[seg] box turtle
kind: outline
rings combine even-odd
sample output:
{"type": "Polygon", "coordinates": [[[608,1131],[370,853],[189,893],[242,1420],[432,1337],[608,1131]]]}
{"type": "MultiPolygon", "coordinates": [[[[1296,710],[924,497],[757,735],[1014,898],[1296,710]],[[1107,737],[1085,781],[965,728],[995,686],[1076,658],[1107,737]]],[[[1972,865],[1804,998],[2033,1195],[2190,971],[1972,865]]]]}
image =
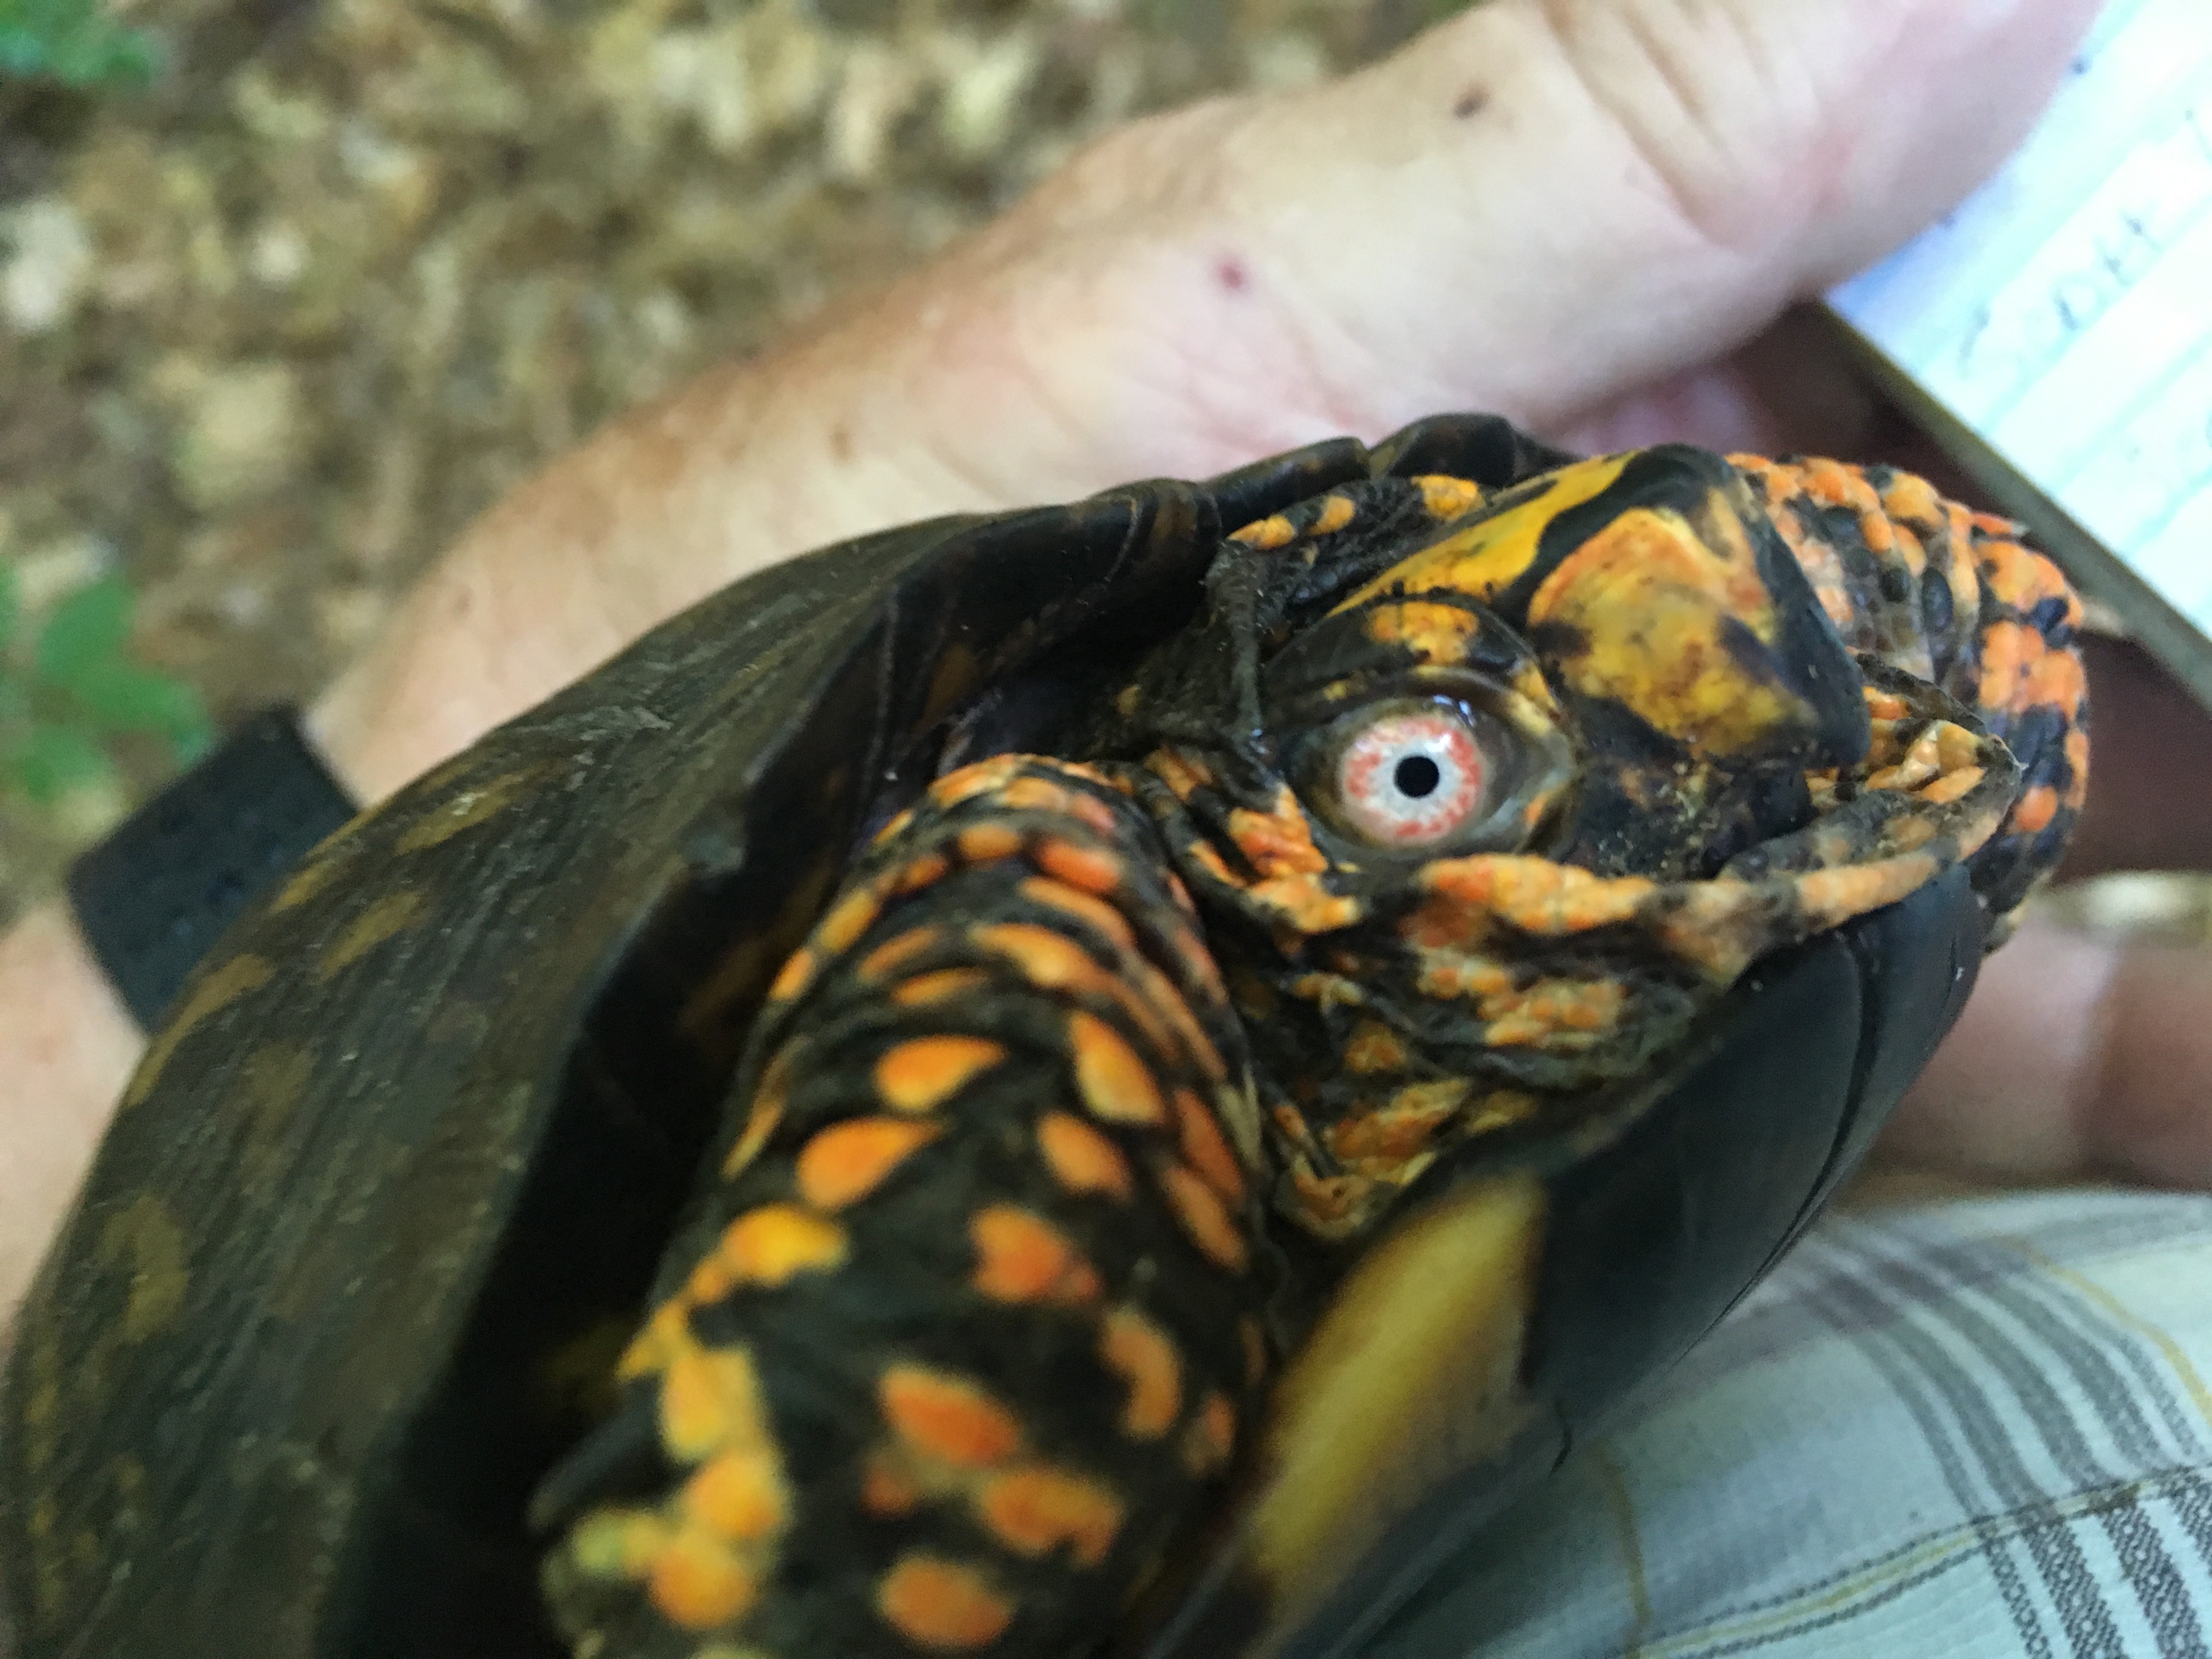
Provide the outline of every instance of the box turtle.
{"type": "Polygon", "coordinates": [[[1632,1388],[1695,1342],[1808,1223],[1950,1024],[1987,944],[2061,852],[2086,779],[2077,602],[2046,559],[1905,472],[1662,447],[1576,461],[1486,417],[1423,422],[1376,448],[1330,441],[1202,483],[1146,482],[1067,506],[929,522],[837,545],[737,582],[328,839],[203,963],[153,1042],[21,1322],[0,1413],[0,1586],[21,1659],[1045,1659],[1353,1655],[1438,1561],[1632,1388]]]}

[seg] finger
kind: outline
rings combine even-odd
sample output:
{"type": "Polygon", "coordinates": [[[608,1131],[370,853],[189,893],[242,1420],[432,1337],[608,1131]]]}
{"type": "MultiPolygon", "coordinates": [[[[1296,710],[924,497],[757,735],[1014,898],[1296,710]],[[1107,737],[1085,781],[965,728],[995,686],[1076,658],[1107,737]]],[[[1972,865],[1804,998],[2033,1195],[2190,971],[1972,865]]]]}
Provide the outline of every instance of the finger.
{"type": "Polygon", "coordinates": [[[1882,1159],[2011,1182],[2106,1177],[2177,1187],[2212,1187],[2212,952],[2182,945],[2102,939],[2033,922],[1984,965],[1981,981],[1960,1024],[1899,1109],[1879,1148],[1882,1159]]]}
{"type": "Polygon", "coordinates": [[[1880,394],[1845,347],[1842,331],[1814,305],[1796,305],[1735,353],[1636,390],[1559,432],[1558,441],[1579,453],[1610,453],[1668,441],[1690,442],[1725,453],[1747,451],[1772,455],[1806,453],[1856,459],[1880,459],[1923,471],[1933,447],[1893,403],[1880,394]]]}
{"type": "MultiPolygon", "coordinates": [[[[1139,471],[1228,462],[1339,429],[1374,435],[1442,405],[1493,407],[1548,430],[1743,342],[1792,297],[1817,291],[1920,228],[1995,163],[2028,125],[2094,8],[2094,0],[2023,0],[1971,9],[1910,0],[1868,6],[1808,0],[1493,0],[1333,88],[1185,112],[1121,134],[1048,185],[1033,206],[1061,227],[1145,225],[1144,238],[1020,295],[982,281],[976,298],[993,322],[968,338],[1000,344],[956,385],[1042,394],[1059,420],[1040,434],[1046,453],[1062,428],[1079,434],[1085,459],[1139,471]]],[[[1030,227],[1017,217],[1001,234],[1021,245],[1030,227]]],[[[1033,475],[989,474],[1012,489],[1033,475]]]]}
{"type": "Polygon", "coordinates": [[[1746,339],[1793,295],[1816,290],[1916,229],[1995,162],[2032,118],[2097,0],[1489,0],[1367,71],[1324,88],[1209,104],[1136,125],[1092,147],[997,225],[765,361],[717,376],[614,428],[493,513],[398,614],[380,642],[316,714],[315,731],[350,784],[370,799],[578,674],[647,627],[732,576],[812,545],[908,519],[1066,497],[1137,476],[1200,474],[1340,431],[1372,437],[1439,408],[1493,408],[1553,428],[1746,339]]]}

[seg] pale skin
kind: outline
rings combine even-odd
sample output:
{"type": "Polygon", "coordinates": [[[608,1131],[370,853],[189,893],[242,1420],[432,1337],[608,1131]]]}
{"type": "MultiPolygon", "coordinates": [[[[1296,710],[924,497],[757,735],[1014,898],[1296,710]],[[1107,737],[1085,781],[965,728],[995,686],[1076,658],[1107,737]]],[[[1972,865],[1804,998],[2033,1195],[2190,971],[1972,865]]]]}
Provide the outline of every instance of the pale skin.
{"type": "MultiPolygon", "coordinates": [[[[373,802],[726,580],[817,544],[915,518],[1066,498],[1135,477],[1196,476],[1339,432],[1372,438],[1435,410],[1492,409],[1590,448],[1678,437],[1718,446],[1868,454],[1864,404],[1790,332],[1762,334],[1785,307],[1881,255],[1963,196],[2031,123],[2099,0],[1490,0],[1376,67],[1319,91],[1218,101],[1128,126],[1097,143],[991,228],[763,356],[724,368],[604,431],[487,514],[453,547],[312,710],[311,732],[358,799],[373,802]]],[[[2110,944],[2042,930],[1991,960],[1982,992],[1892,1133],[1898,1154],[2012,1180],[2108,1174],[2174,1185],[2212,1183],[2210,959],[2191,950],[2110,944]]],[[[141,1042],[58,912],[40,909],[0,941],[0,1310],[15,1306],[137,1054],[141,1042]]],[[[2093,665],[2100,747],[2080,862],[2085,866],[2203,864],[2209,815],[2186,793],[2212,793],[2212,726],[2134,658],[2107,650],[2093,665]]]]}

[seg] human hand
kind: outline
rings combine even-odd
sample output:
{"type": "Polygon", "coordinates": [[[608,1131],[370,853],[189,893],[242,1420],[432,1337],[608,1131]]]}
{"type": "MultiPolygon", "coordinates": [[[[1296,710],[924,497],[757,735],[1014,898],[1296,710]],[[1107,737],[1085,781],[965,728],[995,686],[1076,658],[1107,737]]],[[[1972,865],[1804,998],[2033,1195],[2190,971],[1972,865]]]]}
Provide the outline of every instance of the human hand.
{"type": "MultiPolygon", "coordinates": [[[[659,620],[734,577],[817,544],[909,519],[1067,497],[1147,474],[1200,475],[1327,434],[1379,434],[1433,410],[1489,408],[1592,447],[1680,435],[1719,447],[1861,448],[1837,428],[1833,380],[1804,374],[1786,339],[1731,358],[1792,300],[1815,293],[1917,230],[1993,167],[2033,119],[2099,0],[1488,0],[1374,68],[1322,89],[1215,101],[1132,125],[1097,143],[994,226],[763,357],[726,368],[611,428],[485,516],[422,583],[313,714],[313,732],[358,797],[372,801],[585,671],[659,620]]],[[[137,1049],[135,1038],[51,915],[0,943],[0,1066],[22,1105],[0,1127],[0,1308],[11,1307],[68,1194],[52,1148],[79,1157],[137,1049]]]]}

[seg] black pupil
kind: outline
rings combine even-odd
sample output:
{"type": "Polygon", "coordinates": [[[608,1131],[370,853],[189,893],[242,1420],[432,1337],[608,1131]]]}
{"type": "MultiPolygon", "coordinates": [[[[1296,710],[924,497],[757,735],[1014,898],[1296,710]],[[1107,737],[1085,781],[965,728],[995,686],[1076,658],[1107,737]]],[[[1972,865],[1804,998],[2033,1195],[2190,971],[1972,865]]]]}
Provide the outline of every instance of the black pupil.
{"type": "Polygon", "coordinates": [[[1425,756],[1415,755],[1401,759],[1395,769],[1394,781],[1398,790],[1406,796],[1415,799],[1423,798],[1435,791],[1441,782],[1441,772],[1434,760],[1425,756]]]}

